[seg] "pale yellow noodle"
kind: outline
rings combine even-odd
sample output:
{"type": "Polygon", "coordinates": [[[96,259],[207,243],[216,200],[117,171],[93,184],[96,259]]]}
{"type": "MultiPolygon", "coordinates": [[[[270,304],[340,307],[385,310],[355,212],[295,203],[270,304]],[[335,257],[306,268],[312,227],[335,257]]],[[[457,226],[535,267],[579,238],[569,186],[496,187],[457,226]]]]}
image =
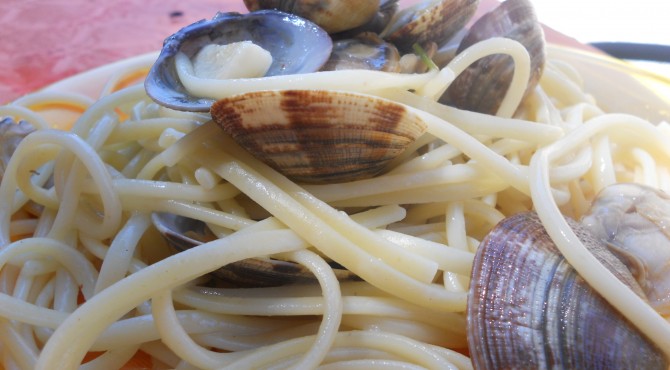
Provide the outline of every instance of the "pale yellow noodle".
{"type": "MultiPolygon", "coordinates": [[[[474,44],[455,56],[445,68],[453,71],[455,75],[458,75],[469,66],[476,61],[487,56],[494,54],[506,54],[512,57],[514,64],[514,70],[511,83],[495,115],[507,118],[511,117],[514,113],[522,99],[528,82],[530,77],[530,57],[525,47],[515,40],[504,38],[494,37],[474,44]]],[[[419,95],[425,95],[419,90],[419,95]]],[[[447,88],[445,87],[439,95],[447,88]]]]}
{"type": "MultiPolygon", "coordinates": [[[[92,175],[103,196],[101,197],[104,207],[104,216],[101,223],[86,221],[86,225],[91,227],[85,232],[94,233],[101,237],[108,237],[113,235],[119,224],[121,216],[121,208],[119,204],[118,197],[111,187],[111,177],[95,151],[78,136],[67,132],[46,129],[38,131],[24,139],[17,148],[15,160],[10,161],[6,171],[10,173],[16,170],[19,160],[23,156],[30,156],[29,152],[36,146],[43,144],[56,144],[76,154],[81,162],[92,175]]],[[[3,199],[13,200],[15,186],[11,181],[5,180],[0,187],[0,194],[7,196],[3,199]]],[[[0,220],[5,220],[10,214],[4,206],[0,211],[0,220]]],[[[7,241],[9,230],[1,230],[0,240],[7,241]]]]}
{"type": "MultiPolygon", "coordinates": [[[[217,315],[203,310],[177,310],[176,319],[179,325],[190,335],[217,333],[224,333],[234,336],[263,336],[275,330],[279,330],[288,325],[279,323],[270,319],[257,318],[253,319],[240,316],[217,315]]],[[[117,321],[108,327],[96,340],[91,346],[91,350],[102,351],[132,345],[152,342],[160,339],[161,335],[157,328],[156,317],[150,313],[117,321]]]]}
{"type": "Polygon", "coordinates": [[[240,357],[242,353],[223,353],[211,351],[202,347],[192,340],[183,329],[177,320],[176,312],[172,306],[171,292],[167,290],[158,294],[152,298],[152,310],[158,332],[163,342],[176,354],[182,359],[193,365],[203,368],[216,368],[230,361],[231,357],[236,358],[240,357]]]}
{"type": "Polygon", "coordinates": [[[28,108],[22,106],[16,105],[5,105],[0,107],[0,116],[5,117],[15,117],[15,121],[24,120],[28,122],[35,128],[38,129],[42,129],[51,128],[52,124],[43,116],[36,112],[28,108]]]}
{"type": "Polygon", "coordinates": [[[388,240],[411,251],[416,254],[431,258],[445,271],[450,271],[465,275],[469,275],[471,268],[471,262],[474,257],[472,253],[466,252],[456,248],[439,243],[435,243],[425,239],[416,237],[403,233],[396,232],[389,230],[378,230],[377,233],[388,240]]]}
{"type": "Polygon", "coordinates": [[[141,139],[158,138],[167,129],[175,130],[180,132],[187,133],[191,131],[197,127],[199,123],[198,120],[182,118],[152,118],[150,119],[142,119],[135,121],[126,121],[116,127],[111,133],[108,139],[106,140],[105,145],[112,145],[141,139]]]}
{"type": "MultiPolygon", "coordinates": [[[[219,201],[232,198],[240,193],[238,189],[227,183],[219,183],[215,186],[210,188],[205,188],[201,186],[163,181],[154,181],[134,179],[112,179],[112,186],[119,195],[122,201],[124,197],[141,197],[171,200],[185,200],[200,202],[208,202],[219,201]]],[[[82,192],[90,194],[99,194],[98,189],[92,181],[84,179],[82,186],[82,192]]]]}
{"type": "Polygon", "coordinates": [[[632,149],[632,155],[634,159],[638,162],[641,168],[642,175],[642,179],[638,182],[655,188],[659,188],[657,174],[656,170],[658,166],[653,158],[649,153],[644,150],[639,148],[632,149]]]}
{"type": "Polygon", "coordinates": [[[95,293],[98,293],[126,276],[126,272],[129,271],[131,260],[135,252],[135,247],[146,230],[150,225],[150,216],[145,213],[136,213],[130,217],[125,225],[119,230],[107,251],[103,259],[98,278],[95,287],[95,293]]]}
{"type": "MultiPolygon", "coordinates": [[[[325,204],[316,204],[320,201],[304,193],[287,194],[273,184],[263,180],[262,176],[253,169],[241,163],[232,161],[222,155],[219,162],[211,164],[214,170],[227,180],[234,184],[253,199],[294,230],[302,237],[323,252],[332,257],[352,271],[375,285],[382,284],[386,290],[409,296],[418,303],[428,304],[441,306],[447,309],[455,309],[464,304],[464,296],[453,296],[435,286],[417,281],[388,266],[384,262],[370,257],[368,252],[359,249],[349,240],[334,230],[330,224],[324,222],[321,218],[331,213],[325,204]],[[383,283],[390,281],[383,276],[393,276],[395,284],[391,286],[383,283]],[[306,204],[317,206],[307,208],[306,204]],[[267,200],[272,198],[273,202],[267,200]]],[[[424,273],[426,277],[434,274],[435,266],[429,265],[421,271],[410,271],[414,273],[424,273]]],[[[361,230],[357,237],[367,238],[368,234],[361,230]]],[[[391,258],[390,262],[401,262],[391,258]]],[[[415,256],[417,263],[422,261],[415,256]]],[[[348,230],[350,236],[354,230],[348,230]]]]}
{"type": "Polygon", "coordinates": [[[368,70],[351,70],[325,71],[314,73],[272,76],[261,79],[254,78],[219,80],[198,78],[194,73],[192,63],[186,55],[179,53],[175,59],[175,67],[181,81],[191,95],[218,99],[241,93],[263,90],[284,89],[288,86],[294,89],[318,89],[325,85],[334,90],[345,90],[365,92],[400,86],[410,89],[422,87],[439,73],[435,69],[423,74],[412,74],[390,73],[368,70]],[[353,85],[352,81],[357,81],[353,85]]]}
{"type": "Polygon", "coordinates": [[[556,102],[559,108],[584,102],[593,102],[591,97],[590,97],[584,92],[583,87],[578,83],[582,81],[576,82],[565,77],[566,75],[557,71],[549,64],[543,72],[543,75],[540,84],[542,88],[549,96],[559,98],[562,100],[556,102]]]}
{"type": "MultiPolygon", "coordinates": [[[[304,191],[298,186],[269,168],[239,149],[233,142],[228,142],[228,150],[234,150],[235,155],[240,156],[253,165],[237,162],[221,151],[218,158],[223,160],[222,164],[213,162],[203,154],[199,158],[222,177],[234,184],[253,199],[272,191],[271,197],[277,202],[285,202],[289,207],[281,208],[276,205],[270,207],[268,202],[256,201],[273,213],[278,212],[282,217],[274,215],[288,225],[292,224],[299,225],[304,222],[294,216],[297,209],[304,207],[304,212],[312,212],[315,216],[313,221],[312,230],[323,234],[332,229],[332,242],[338,239],[337,232],[341,235],[349,234],[348,240],[375,255],[381,255],[388,252],[403,253],[395,244],[386,243],[347,216],[329,206],[321,200],[304,191]],[[254,183],[269,183],[263,180],[265,176],[269,176],[275,185],[268,185],[266,189],[259,189],[254,183]]],[[[388,263],[398,270],[421,281],[430,281],[436,273],[436,266],[427,259],[415,255],[404,253],[401,258],[391,258],[388,263]]],[[[324,244],[322,238],[316,245],[314,241],[317,236],[313,236],[311,240],[301,233],[301,236],[316,246],[324,244]]],[[[305,227],[300,228],[304,233],[315,235],[305,227]]],[[[216,150],[211,147],[206,150],[211,154],[216,150]]]]}
{"type": "Polygon", "coordinates": [[[19,356],[14,356],[14,359],[20,367],[25,369],[34,368],[38,355],[37,351],[26,342],[26,338],[18,333],[9,320],[1,319],[0,322],[0,335],[2,346],[5,349],[19,356]]]}
{"type": "Polygon", "coordinates": [[[84,364],[79,367],[80,370],[100,370],[120,368],[133,357],[139,347],[137,346],[123,346],[125,347],[115,348],[104,353],[92,360],[84,364]]]}
{"type": "Polygon", "coordinates": [[[592,146],[594,152],[592,155],[594,163],[591,167],[592,184],[596,193],[603,189],[603,188],[616,182],[616,178],[610,146],[610,140],[608,136],[596,137],[592,146]]]}
{"type": "Polygon", "coordinates": [[[240,244],[251,240],[265,246],[265,255],[291,250],[300,245],[300,241],[293,238],[288,234],[277,231],[246,235],[242,238],[231,237],[214,241],[186,251],[143,269],[97,294],[69,316],[54,334],[43,350],[36,369],[69,369],[79,363],[87,350],[101,332],[110,324],[137,305],[159,291],[169,288],[173,288],[207,272],[233,261],[253,256],[257,251],[245,250],[240,244]],[[152,288],[140,291],[129,288],[137,284],[152,288]],[[181,265],[183,269],[174,269],[181,265]],[[59,365],[53,367],[54,362],[59,365]]]}

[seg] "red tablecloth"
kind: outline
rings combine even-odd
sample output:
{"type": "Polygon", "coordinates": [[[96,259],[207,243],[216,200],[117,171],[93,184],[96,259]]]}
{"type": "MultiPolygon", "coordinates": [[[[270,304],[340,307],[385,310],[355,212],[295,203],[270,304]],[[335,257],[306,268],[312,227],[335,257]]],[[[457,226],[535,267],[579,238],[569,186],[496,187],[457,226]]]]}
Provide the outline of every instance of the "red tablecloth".
{"type": "Polygon", "coordinates": [[[218,11],[245,11],[242,1],[208,0],[187,1],[171,0],[124,0],[104,1],[82,0],[2,0],[0,7],[0,104],[50,83],[95,67],[132,56],[160,49],[164,38],[184,26],[202,18],[210,18],[218,11]]]}
{"type": "MultiPolygon", "coordinates": [[[[1,0],[0,5],[0,104],[59,80],[86,70],[118,60],[160,49],[164,38],[186,25],[203,18],[210,18],[218,11],[234,11],[247,12],[241,0],[121,0],[105,1],[83,0],[1,0]]],[[[480,14],[496,5],[498,0],[481,0],[480,14]]],[[[401,6],[407,6],[421,0],[400,0],[401,6]]],[[[550,31],[548,35],[556,40],[556,34],[550,31]]],[[[564,39],[563,42],[574,43],[574,40],[564,39]]]]}

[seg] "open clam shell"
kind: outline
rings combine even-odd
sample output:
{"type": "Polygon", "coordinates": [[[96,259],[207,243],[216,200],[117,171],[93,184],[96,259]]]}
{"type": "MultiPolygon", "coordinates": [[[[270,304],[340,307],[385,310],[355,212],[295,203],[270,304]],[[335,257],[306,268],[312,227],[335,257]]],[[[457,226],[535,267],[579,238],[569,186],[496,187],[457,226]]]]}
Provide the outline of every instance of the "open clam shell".
{"type": "MultiPolygon", "coordinates": [[[[249,258],[226,265],[212,272],[216,278],[235,287],[267,287],[297,284],[308,284],[317,282],[316,278],[311,271],[302,265],[293,262],[267,258],[249,258]]],[[[152,220],[154,225],[172,248],[178,252],[189,249],[208,241],[214,240],[216,237],[202,221],[169,213],[152,213],[152,220]]],[[[340,281],[351,280],[360,280],[355,274],[337,265],[333,265],[335,275],[340,281]]]]}
{"type": "Polygon", "coordinates": [[[166,39],[160,54],[150,71],[145,81],[145,87],[148,95],[161,105],[178,110],[207,112],[215,99],[192,96],[180,82],[175,66],[175,58],[178,53],[183,53],[191,58],[206,45],[213,44],[223,45],[243,41],[250,41],[271,53],[272,63],[265,76],[316,72],[328,60],[332,47],[331,38],[324,30],[315,24],[298,16],[274,10],[262,10],[246,14],[232,13],[220,13],[210,20],[203,20],[185,27],[166,39]]]}
{"type": "Polygon", "coordinates": [[[357,93],[321,90],[283,90],[251,92],[219,100],[211,108],[212,119],[241,146],[259,159],[295,181],[318,183],[350,181],[374,176],[382,172],[390,161],[399,155],[426,130],[426,125],[420,117],[401,104],[385,99],[357,93]]]}
{"type": "MultiPolygon", "coordinates": [[[[486,369],[511,368],[530,368],[539,369],[558,368],[581,369],[593,368],[614,369],[668,369],[668,363],[662,352],[586,283],[560,254],[535,213],[523,213],[507,218],[495,227],[481,243],[474,261],[467,313],[469,346],[475,368],[486,369]]],[[[642,295],[641,289],[624,265],[578,223],[569,220],[571,226],[593,254],[621,280],[642,295]]]]}

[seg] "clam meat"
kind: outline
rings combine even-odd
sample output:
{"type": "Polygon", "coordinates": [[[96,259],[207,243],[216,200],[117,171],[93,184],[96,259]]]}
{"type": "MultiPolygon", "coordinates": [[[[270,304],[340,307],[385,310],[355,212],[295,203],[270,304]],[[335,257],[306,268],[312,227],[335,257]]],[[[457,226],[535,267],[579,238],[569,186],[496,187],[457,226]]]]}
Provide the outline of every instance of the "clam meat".
{"type": "Polygon", "coordinates": [[[426,130],[426,125],[421,118],[403,105],[386,99],[358,93],[323,90],[277,90],[246,93],[219,100],[211,108],[212,119],[241,146],[257,158],[295,181],[315,183],[336,183],[371,177],[380,174],[393,159],[399,155],[426,130]]]}
{"type": "MultiPolygon", "coordinates": [[[[535,213],[527,212],[508,217],[502,221],[484,238],[475,256],[467,307],[468,341],[474,367],[480,369],[548,369],[558,368],[581,369],[593,368],[612,369],[668,369],[668,361],[660,350],[585,282],[561,255],[535,213]]],[[[572,228],[589,250],[618,278],[640,295],[644,293],[624,264],[607,250],[606,246],[576,221],[568,220],[572,228]]]]}
{"type": "MultiPolygon", "coordinates": [[[[232,287],[267,287],[297,284],[312,284],[317,282],[316,278],[310,270],[300,264],[289,261],[258,257],[246,259],[228,264],[212,272],[213,276],[219,281],[232,287]]],[[[203,221],[168,213],[153,213],[152,218],[153,224],[169,245],[177,252],[183,251],[209,241],[216,239],[216,237],[203,221]]],[[[360,280],[356,275],[338,265],[333,263],[334,273],[339,280],[360,280]]]]}
{"type": "MultiPolygon", "coordinates": [[[[199,53],[208,46],[223,46],[239,43],[247,46],[245,50],[249,50],[249,43],[254,44],[256,48],[266,52],[270,59],[261,76],[251,76],[256,77],[314,72],[319,70],[329,57],[332,49],[332,40],[324,30],[315,24],[298,16],[274,10],[260,10],[249,14],[229,13],[220,13],[210,20],[204,20],[188,25],[166,39],[160,54],[150,71],[145,81],[145,88],[149,96],[161,105],[178,110],[207,112],[215,99],[193,96],[189,93],[180,81],[175,65],[176,56],[181,52],[193,60],[197,59],[199,53]]],[[[210,47],[209,55],[217,55],[216,51],[212,52],[210,47]]],[[[251,77],[245,75],[233,77],[251,77]]],[[[226,70],[224,65],[220,70],[226,70]]]]}
{"type": "MultiPolygon", "coordinates": [[[[477,42],[495,37],[503,37],[518,41],[527,49],[530,56],[531,68],[531,75],[525,93],[529,94],[538,83],[544,67],[546,56],[544,34],[530,0],[506,0],[497,7],[477,20],[470,28],[460,43],[457,54],[477,42]]],[[[512,80],[514,68],[514,63],[511,56],[499,54],[480,59],[462,72],[452,83],[441,98],[440,102],[457,108],[489,114],[496,114],[512,80]]]]}
{"type": "Polygon", "coordinates": [[[608,186],[599,192],[589,211],[582,219],[582,224],[598,238],[604,241],[613,253],[629,268],[644,291],[652,306],[659,312],[666,315],[670,313],[670,195],[660,190],[639,184],[623,183],[608,186]]]}
{"type": "Polygon", "coordinates": [[[334,33],[349,30],[360,26],[370,21],[376,14],[380,5],[380,0],[265,0],[244,0],[245,5],[249,11],[254,11],[262,9],[274,9],[294,14],[304,18],[308,19],[317,24],[330,33],[334,33]]]}

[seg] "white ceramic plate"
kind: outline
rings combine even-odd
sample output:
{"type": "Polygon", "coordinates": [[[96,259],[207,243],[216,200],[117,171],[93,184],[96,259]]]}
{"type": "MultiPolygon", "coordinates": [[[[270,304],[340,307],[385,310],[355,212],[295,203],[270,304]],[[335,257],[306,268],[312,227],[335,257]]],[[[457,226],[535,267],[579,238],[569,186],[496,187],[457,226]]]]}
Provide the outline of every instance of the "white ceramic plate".
{"type": "Polygon", "coordinates": [[[66,92],[81,94],[93,98],[98,97],[108,80],[117,72],[138,66],[150,66],[157,58],[159,52],[151,52],[98,67],[81,73],[57,82],[44,88],[44,91],[66,92]]]}
{"type": "Polygon", "coordinates": [[[587,51],[554,45],[548,48],[548,57],[567,62],[573,65],[582,76],[584,84],[584,90],[593,95],[601,108],[610,113],[630,113],[656,123],[663,120],[670,122],[670,78],[661,76],[655,73],[617,59],[587,51]]]}

